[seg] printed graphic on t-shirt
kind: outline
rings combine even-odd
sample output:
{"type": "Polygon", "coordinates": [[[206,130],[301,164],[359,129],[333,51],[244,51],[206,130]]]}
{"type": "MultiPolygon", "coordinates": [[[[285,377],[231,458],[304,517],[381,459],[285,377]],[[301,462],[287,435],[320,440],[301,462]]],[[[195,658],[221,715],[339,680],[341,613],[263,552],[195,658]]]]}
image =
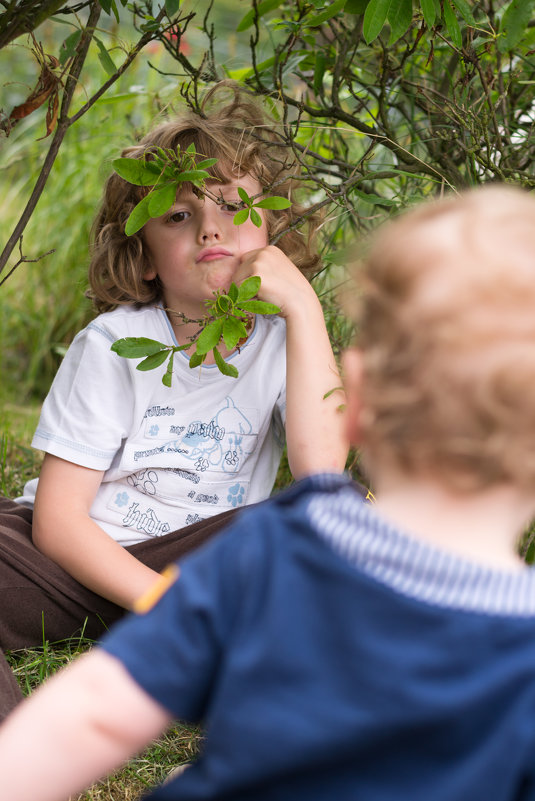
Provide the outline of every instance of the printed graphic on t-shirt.
{"type": "Polygon", "coordinates": [[[169,461],[169,455],[174,456],[173,462],[188,470],[199,473],[210,471],[237,473],[241,470],[248,456],[255,450],[258,433],[258,412],[254,409],[239,409],[231,397],[226,396],[224,404],[213,417],[179,420],[179,412],[173,407],[152,406],[145,412],[144,443],[135,447],[132,454],[134,463],[141,465],[148,461],[154,464],[154,457],[163,456],[162,464],[169,461]]]}
{"type": "Polygon", "coordinates": [[[239,409],[231,397],[225,397],[224,404],[212,418],[180,419],[180,410],[170,406],[153,405],[145,412],[143,433],[145,438],[129,445],[134,464],[139,464],[139,469],[113,484],[113,491],[107,496],[107,508],[116,515],[118,524],[151,537],[160,536],[178,528],[198,522],[225,509],[238,507],[246,503],[249,486],[249,470],[245,467],[247,459],[256,447],[258,431],[258,412],[253,409],[239,409]]]}

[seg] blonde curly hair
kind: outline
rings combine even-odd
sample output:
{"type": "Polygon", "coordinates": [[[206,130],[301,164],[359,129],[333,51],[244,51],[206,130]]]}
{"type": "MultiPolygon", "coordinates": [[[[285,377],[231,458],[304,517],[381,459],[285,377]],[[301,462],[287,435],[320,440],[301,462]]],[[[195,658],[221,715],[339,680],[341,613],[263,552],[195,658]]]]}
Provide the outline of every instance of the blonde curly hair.
{"type": "Polygon", "coordinates": [[[363,354],[361,437],[373,470],[389,464],[407,475],[434,475],[451,488],[475,490],[504,483],[530,488],[535,482],[535,198],[522,190],[503,185],[491,185],[423,205],[389,224],[376,235],[375,243],[359,268],[357,281],[362,290],[357,318],[358,344],[363,354]]]}
{"type": "MultiPolygon", "coordinates": [[[[313,248],[313,239],[318,223],[317,215],[309,216],[306,226],[299,231],[293,227],[305,209],[295,201],[295,191],[299,184],[298,167],[274,130],[274,123],[267,118],[248,92],[232,82],[223,81],[208,92],[202,104],[200,113],[189,111],[180,116],[161,123],[134,145],[123,150],[122,157],[135,158],[150,157],[151,150],[158,147],[184,150],[192,143],[201,158],[217,158],[218,162],[208,170],[215,180],[226,182],[250,173],[269,192],[287,197],[293,202],[290,208],[276,212],[265,210],[269,239],[280,236],[276,245],[307,275],[312,274],[319,265],[319,257],[313,248]],[[231,98],[223,104],[221,98],[225,91],[231,98]]],[[[122,304],[145,305],[161,300],[161,286],[158,279],[145,280],[149,259],[142,229],[131,237],[125,234],[125,224],[132,210],[146,192],[148,188],[132,185],[114,173],[107,180],[102,203],[93,225],[88,294],[99,312],[109,311],[122,304]]],[[[183,184],[184,189],[192,188],[187,184],[183,184]]]]}

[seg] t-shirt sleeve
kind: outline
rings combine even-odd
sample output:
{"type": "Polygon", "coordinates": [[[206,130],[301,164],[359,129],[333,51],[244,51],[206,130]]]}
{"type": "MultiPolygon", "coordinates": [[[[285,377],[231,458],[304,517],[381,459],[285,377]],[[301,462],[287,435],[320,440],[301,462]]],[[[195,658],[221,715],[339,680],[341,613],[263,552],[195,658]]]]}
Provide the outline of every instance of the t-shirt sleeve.
{"type": "Polygon", "coordinates": [[[132,403],[127,402],[132,396],[131,378],[126,360],[119,357],[109,349],[115,338],[104,326],[93,323],[77,335],[64,358],[57,373],[43,407],[40,419],[32,444],[36,448],[83,466],[99,470],[107,470],[127,433],[132,417],[132,403]]]}
{"type": "Polygon", "coordinates": [[[224,661],[224,653],[231,643],[240,604],[244,597],[243,576],[247,575],[250,587],[251,563],[251,535],[239,521],[227,531],[181,562],[179,577],[150,611],[140,615],[130,615],[118,624],[101,642],[102,649],[120,660],[137,683],[176,718],[196,723],[202,721],[224,661]]]}

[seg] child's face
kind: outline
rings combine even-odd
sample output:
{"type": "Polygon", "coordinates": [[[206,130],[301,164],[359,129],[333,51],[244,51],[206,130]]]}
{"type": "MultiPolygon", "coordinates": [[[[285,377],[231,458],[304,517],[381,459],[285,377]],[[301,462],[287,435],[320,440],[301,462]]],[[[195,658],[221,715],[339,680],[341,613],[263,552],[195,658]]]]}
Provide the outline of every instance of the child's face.
{"type": "Polygon", "coordinates": [[[163,287],[164,303],[170,308],[181,311],[189,317],[198,318],[206,311],[202,301],[212,297],[213,292],[219,288],[227,291],[244,254],[266,246],[268,242],[267,227],[263,211],[258,210],[262,218],[262,226],[258,229],[249,219],[241,225],[234,225],[235,205],[240,202],[236,187],[242,186],[251,197],[261,192],[260,184],[250,174],[226,184],[211,184],[209,188],[214,195],[223,197],[226,203],[219,204],[207,197],[198,198],[191,191],[180,193],[173,207],[165,214],[146,223],[143,230],[145,242],[150,252],[151,267],[143,276],[148,281],[158,275],[163,287]]]}

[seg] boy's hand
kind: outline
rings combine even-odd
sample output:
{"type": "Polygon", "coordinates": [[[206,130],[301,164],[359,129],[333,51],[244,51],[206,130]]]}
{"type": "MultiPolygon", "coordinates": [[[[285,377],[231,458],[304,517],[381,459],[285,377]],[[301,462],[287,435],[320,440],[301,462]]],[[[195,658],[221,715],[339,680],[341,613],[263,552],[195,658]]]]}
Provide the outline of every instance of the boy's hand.
{"type": "Polygon", "coordinates": [[[316,302],[316,297],[314,291],[306,278],[286,255],[276,245],[267,247],[243,253],[241,264],[238,268],[234,277],[235,283],[239,285],[242,281],[251,276],[256,275],[261,278],[261,286],[258,295],[259,299],[277,305],[281,310],[281,317],[291,317],[293,312],[302,311],[308,299],[316,302]]]}

